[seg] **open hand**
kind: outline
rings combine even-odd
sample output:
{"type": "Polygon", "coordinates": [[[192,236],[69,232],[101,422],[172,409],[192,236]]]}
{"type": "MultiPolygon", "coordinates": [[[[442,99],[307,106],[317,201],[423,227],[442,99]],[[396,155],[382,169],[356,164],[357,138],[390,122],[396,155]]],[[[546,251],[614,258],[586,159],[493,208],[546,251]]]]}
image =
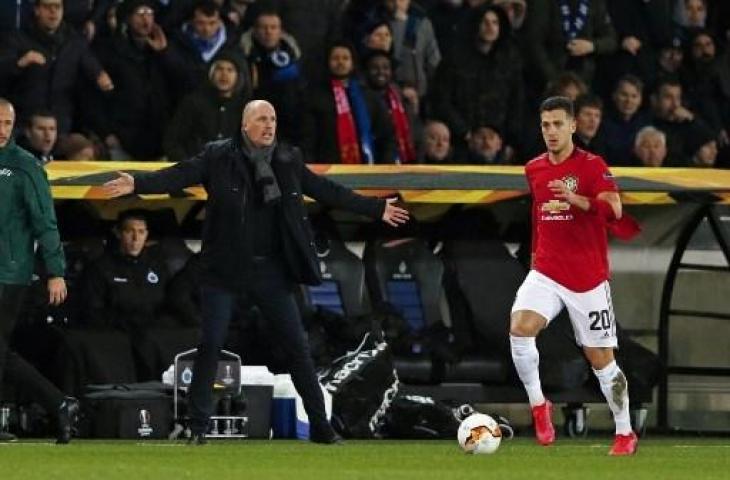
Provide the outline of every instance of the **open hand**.
{"type": "Polygon", "coordinates": [[[134,177],[128,173],[122,172],[118,172],[120,176],[115,179],[107,182],[103,184],[103,190],[106,195],[111,198],[119,197],[121,196],[130,194],[134,192],[134,177]]]}
{"type": "Polygon", "coordinates": [[[396,198],[388,198],[386,201],[386,205],[381,219],[386,223],[396,228],[400,224],[406,223],[409,219],[409,213],[406,209],[396,206],[395,203],[399,200],[396,198]]]}

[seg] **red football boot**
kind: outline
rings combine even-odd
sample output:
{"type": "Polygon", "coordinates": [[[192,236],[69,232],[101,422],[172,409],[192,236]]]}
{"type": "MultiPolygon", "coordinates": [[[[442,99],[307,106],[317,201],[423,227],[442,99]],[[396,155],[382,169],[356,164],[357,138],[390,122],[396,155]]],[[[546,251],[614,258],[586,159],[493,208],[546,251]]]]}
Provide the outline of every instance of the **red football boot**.
{"type": "Polygon", "coordinates": [[[537,442],[542,445],[547,446],[551,444],[555,441],[555,430],[551,420],[552,408],[552,404],[550,401],[546,400],[543,404],[532,407],[532,413],[537,442]]]}
{"type": "Polygon", "coordinates": [[[635,454],[638,447],[638,436],[633,432],[626,435],[617,434],[612,447],[609,453],[612,456],[626,456],[635,454]]]}

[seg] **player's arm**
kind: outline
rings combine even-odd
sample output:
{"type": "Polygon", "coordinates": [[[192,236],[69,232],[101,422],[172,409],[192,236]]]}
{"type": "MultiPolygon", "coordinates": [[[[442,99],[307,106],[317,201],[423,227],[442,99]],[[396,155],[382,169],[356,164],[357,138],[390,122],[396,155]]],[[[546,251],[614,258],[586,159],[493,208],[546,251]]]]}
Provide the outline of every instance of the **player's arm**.
{"type": "Polygon", "coordinates": [[[548,183],[548,186],[557,198],[562,199],[586,212],[593,213],[604,218],[608,221],[619,220],[622,215],[622,206],[620,196],[616,191],[604,191],[597,194],[596,197],[590,197],[579,195],[569,189],[565,183],[561,180],[554,180],[548,183]]]}
{"type": "Polygon", "coordinates": [[[599,193],[596,197],[596,202],[604,202],[609,205],[613,212],[613,219],[618,220],[622,218],[622,204],[620,196],[618,192],[612,191],[606,191],[599,193]]]}

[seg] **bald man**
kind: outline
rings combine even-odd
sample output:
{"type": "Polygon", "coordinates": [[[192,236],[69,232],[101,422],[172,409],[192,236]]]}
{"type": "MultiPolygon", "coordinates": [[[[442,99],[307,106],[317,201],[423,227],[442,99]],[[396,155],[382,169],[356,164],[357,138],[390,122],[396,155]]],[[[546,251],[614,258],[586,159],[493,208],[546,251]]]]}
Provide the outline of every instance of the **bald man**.
{"type": "MultiPolygon", "coordinates": [[[[0,97],[0,388],[5,377],[14,384],[19,384],[29,390],[34,400],[38,401],[49,413],[58,419],[58,443],[68,443],[71,439],[71,432],[78,410],[78,401],[65,396],[30,364],[9,347],[9,342],[16,322],[21,313],[23,303],[33,272],[35,252],[33,243],[37,243],[49,275],[47,283],[49,304],[58,305],[66,299],[66,288],[64,277],[65,262],[48,182],[42,165],[31,153],[17,146],[11,136],[15,120],[15,112],[12,103],[0,97]]],[[[0,431],[0,442],[15,440],[13,435],[0,431]]]]}
{"type": "Polygon", "coordinates": [[[394,227],[408,221],[408,212],[394,204],[395,199],[377,199],[360,196],[340,185],[313,173],[304,165],[300,149],[276,141],[277,114],[271,103],[256,99],[244,106],[240,136],[207,144],[199,154],[190,159],[157,172],[132,175],[124,173],[104,186],[108,195],[114,197],[135,193],[159,193],[172,192],[201,183],[207,191],[208,197],[203,233],[202,261],[204,268],[201,295],[203,320],[201,337],[190,390],[191,444],[203,444],[213,406],[212,393],[218,358],[238,296],[244,295],[262,311],[287,357],[294,385],[302,398],[310,423],[310,441],[327,444],[338,443],[342,440],[333,430],[326,417],[323,398],[293,292],[297,283],[316,285],[322,281],[304,200],[305,195],[331,207],[347,210],[381,220],[394,227]]]}

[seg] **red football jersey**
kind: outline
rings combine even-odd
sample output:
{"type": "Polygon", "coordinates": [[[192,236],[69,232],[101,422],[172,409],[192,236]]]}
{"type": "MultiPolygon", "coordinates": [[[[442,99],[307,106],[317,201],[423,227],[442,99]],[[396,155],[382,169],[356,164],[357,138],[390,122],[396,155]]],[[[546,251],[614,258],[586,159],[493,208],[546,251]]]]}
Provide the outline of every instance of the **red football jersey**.
{"type": "Polygon", "coordinates": [[[588,213],[554,196],[547,184],[553,180],[563,180],[573,192],[592,199],[604,191],[617,191],[617,186],[607,166],[601,157],[576,148],[566,160],[557,165],[550,163],[547,152],[535,158],[526,165],[525,170],[533,201],[532,251],[534,260],[533,268],[574,292],[584,292],[594,288],[609,277],[606,221],[600,216],[588,213]]]}

